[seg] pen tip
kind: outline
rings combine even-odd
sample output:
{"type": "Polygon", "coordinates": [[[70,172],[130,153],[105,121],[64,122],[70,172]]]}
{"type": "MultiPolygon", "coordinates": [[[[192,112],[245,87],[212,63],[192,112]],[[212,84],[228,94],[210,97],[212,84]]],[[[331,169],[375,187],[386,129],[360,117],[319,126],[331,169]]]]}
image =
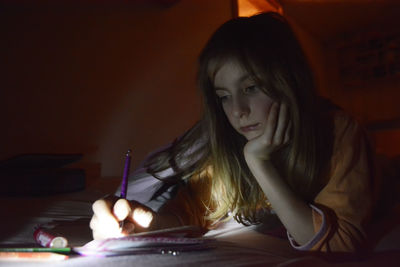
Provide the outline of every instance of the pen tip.
{"type": "Polygon", "coordinates": [[[131,152],[131,149],[128,149],[127,154],[128,156],[131,152]]]}

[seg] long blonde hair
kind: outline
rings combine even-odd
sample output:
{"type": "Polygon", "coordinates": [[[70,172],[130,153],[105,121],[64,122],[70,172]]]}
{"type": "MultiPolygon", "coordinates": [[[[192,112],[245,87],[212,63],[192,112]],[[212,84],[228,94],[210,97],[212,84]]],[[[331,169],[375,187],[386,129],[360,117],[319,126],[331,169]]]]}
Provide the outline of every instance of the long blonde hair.
{"type": "Polygon", "coordinates": [[[288,105],[292,124],[291,140],[289,144],[275,153],[273,159],[278,171],[296,193],[307,201],[311,201],[323,185],[319,178],[331,155],[332,137],[331,121],[321,106],[315,91],[312,74],[301,48],[289,26],[282,16],[274,13],[266,13],[247,18],[236,18],[225,23],[213,34],[200,55],[198,63],[198,85],[203,95],[204,111],[202,119],[170,148],[154,157],[147,167],[155,173],[168,166],[175,166],[176,175],[173,179],[180,179],[198,174],[208,168],[213,170],[206,172],[206,178],[211,179],[211,199],[214,204],[207,215],[210,220],[217,220],[225,216],[229,211],[233,212],[235,219],[243,224],[258,223],[257,209],[266,205],[266,198],[260,187],[249,170],[243,156],[243,148],[247,140],[233,129],[226,117],[213,86],[213,80],[216,73],[227,60],[236,60],[261,86],[265,93],[277,101],[288,105]],[[191,159],[185,167],[178,168],[178,160],[183,157],[191,159]],[[198,146],[189,153],[188,149],[198,146]]]}

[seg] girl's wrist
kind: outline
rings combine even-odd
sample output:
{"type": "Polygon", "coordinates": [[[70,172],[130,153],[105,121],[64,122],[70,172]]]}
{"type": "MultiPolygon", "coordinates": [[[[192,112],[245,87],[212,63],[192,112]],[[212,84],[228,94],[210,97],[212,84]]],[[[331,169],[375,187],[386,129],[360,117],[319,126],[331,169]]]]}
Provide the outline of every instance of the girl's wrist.
{"type": "Polygon", "coordinates": [[[273,150],[267,149],[259,150],[258,148],[256,149],[255,150],[254,145],[249,145],[249,142],[243,149],[243,153],[246,160],[247,161],[267,161],[271,160],[271,151],[273,150]]]}
{"type": "Polygon", "coordinates": [[[248,154],[244,153],[244,156],[246,161],[248,165],[251,164],[262,164],[266,162],[271,161],[271,158],[270,154],[266,154],[261,156],[256,156],[252,154],[248,154]]]}
{"type": "Polygon", "coordinates": [[[270,166],[272,166],[271,158],[269,156],[267,157],[261,158],[257,157],[253,157],[249,156],[251,157],[245,157],[246,162],[250,170],[253,174],[262,170],[264,170],[270,166]]]}

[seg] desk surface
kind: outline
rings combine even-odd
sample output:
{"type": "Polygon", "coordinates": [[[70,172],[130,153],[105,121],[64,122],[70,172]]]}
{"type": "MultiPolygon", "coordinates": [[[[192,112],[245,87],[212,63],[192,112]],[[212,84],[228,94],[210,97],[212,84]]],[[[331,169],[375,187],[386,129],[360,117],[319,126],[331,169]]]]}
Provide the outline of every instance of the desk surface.
{"type": "MultiPolygon", "coordinates": [[[[259,233],[250,227],[232,224],[228,229],[219,229],[207,234],[218,239],[218,246],[214,249],[202,251],[180,253],[178,256],[153,254],[149,255],[132,255],[104,258],[72,256],[67,260],[49,263],[48,266],[82,266],[86,267],[95,266],[132,266],[133,262],[135,266],[243,266],[287,266],[337,266],[337,264],[325,262],[321,259],[300,253],[291,248],[288,241],[259,233]]],[[[0,198],[0,214],[2,214],[2,222],[0,230],[0,245],[16,246],[29,244],[33,244],[32,234],[35,225],[55,220],[66,220],[89,219],[92,214],[91,206],[94,200],[98,199],[111,189],[115,189],[118,185],[119,178],[112,178],[108,180],[102,180],[85,191],[54,196],[15,198],[0,198]]],[[[400,260],[400,248],[396,250],[381,251],[369,258],[367,266],[396,266],[400,260]]],[[[0,261],[0,266],[42,266],[47,264],[35,262],[8,262],[0,261]]],[[[90,236],[90,230],[88,226],[83,228],[86,234],[76,231],[75,234],[82,238],[82,245],[90,236]]],[[[365,266],[366,261],[348,261],[340,264],[346,266],[365,266]]]]}

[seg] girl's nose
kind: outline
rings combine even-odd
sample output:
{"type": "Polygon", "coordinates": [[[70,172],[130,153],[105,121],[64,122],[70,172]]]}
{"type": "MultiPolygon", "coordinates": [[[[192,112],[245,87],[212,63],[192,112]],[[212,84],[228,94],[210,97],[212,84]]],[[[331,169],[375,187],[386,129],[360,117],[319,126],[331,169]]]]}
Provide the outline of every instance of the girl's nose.
{"type": "Polygon", "coordinates": [[[233,104],[232,112],[235,117],[241,118],[245,116],[248,116],[250,112],[250,108],[247,102],[242,99],[237,99],[233,104]]]}

